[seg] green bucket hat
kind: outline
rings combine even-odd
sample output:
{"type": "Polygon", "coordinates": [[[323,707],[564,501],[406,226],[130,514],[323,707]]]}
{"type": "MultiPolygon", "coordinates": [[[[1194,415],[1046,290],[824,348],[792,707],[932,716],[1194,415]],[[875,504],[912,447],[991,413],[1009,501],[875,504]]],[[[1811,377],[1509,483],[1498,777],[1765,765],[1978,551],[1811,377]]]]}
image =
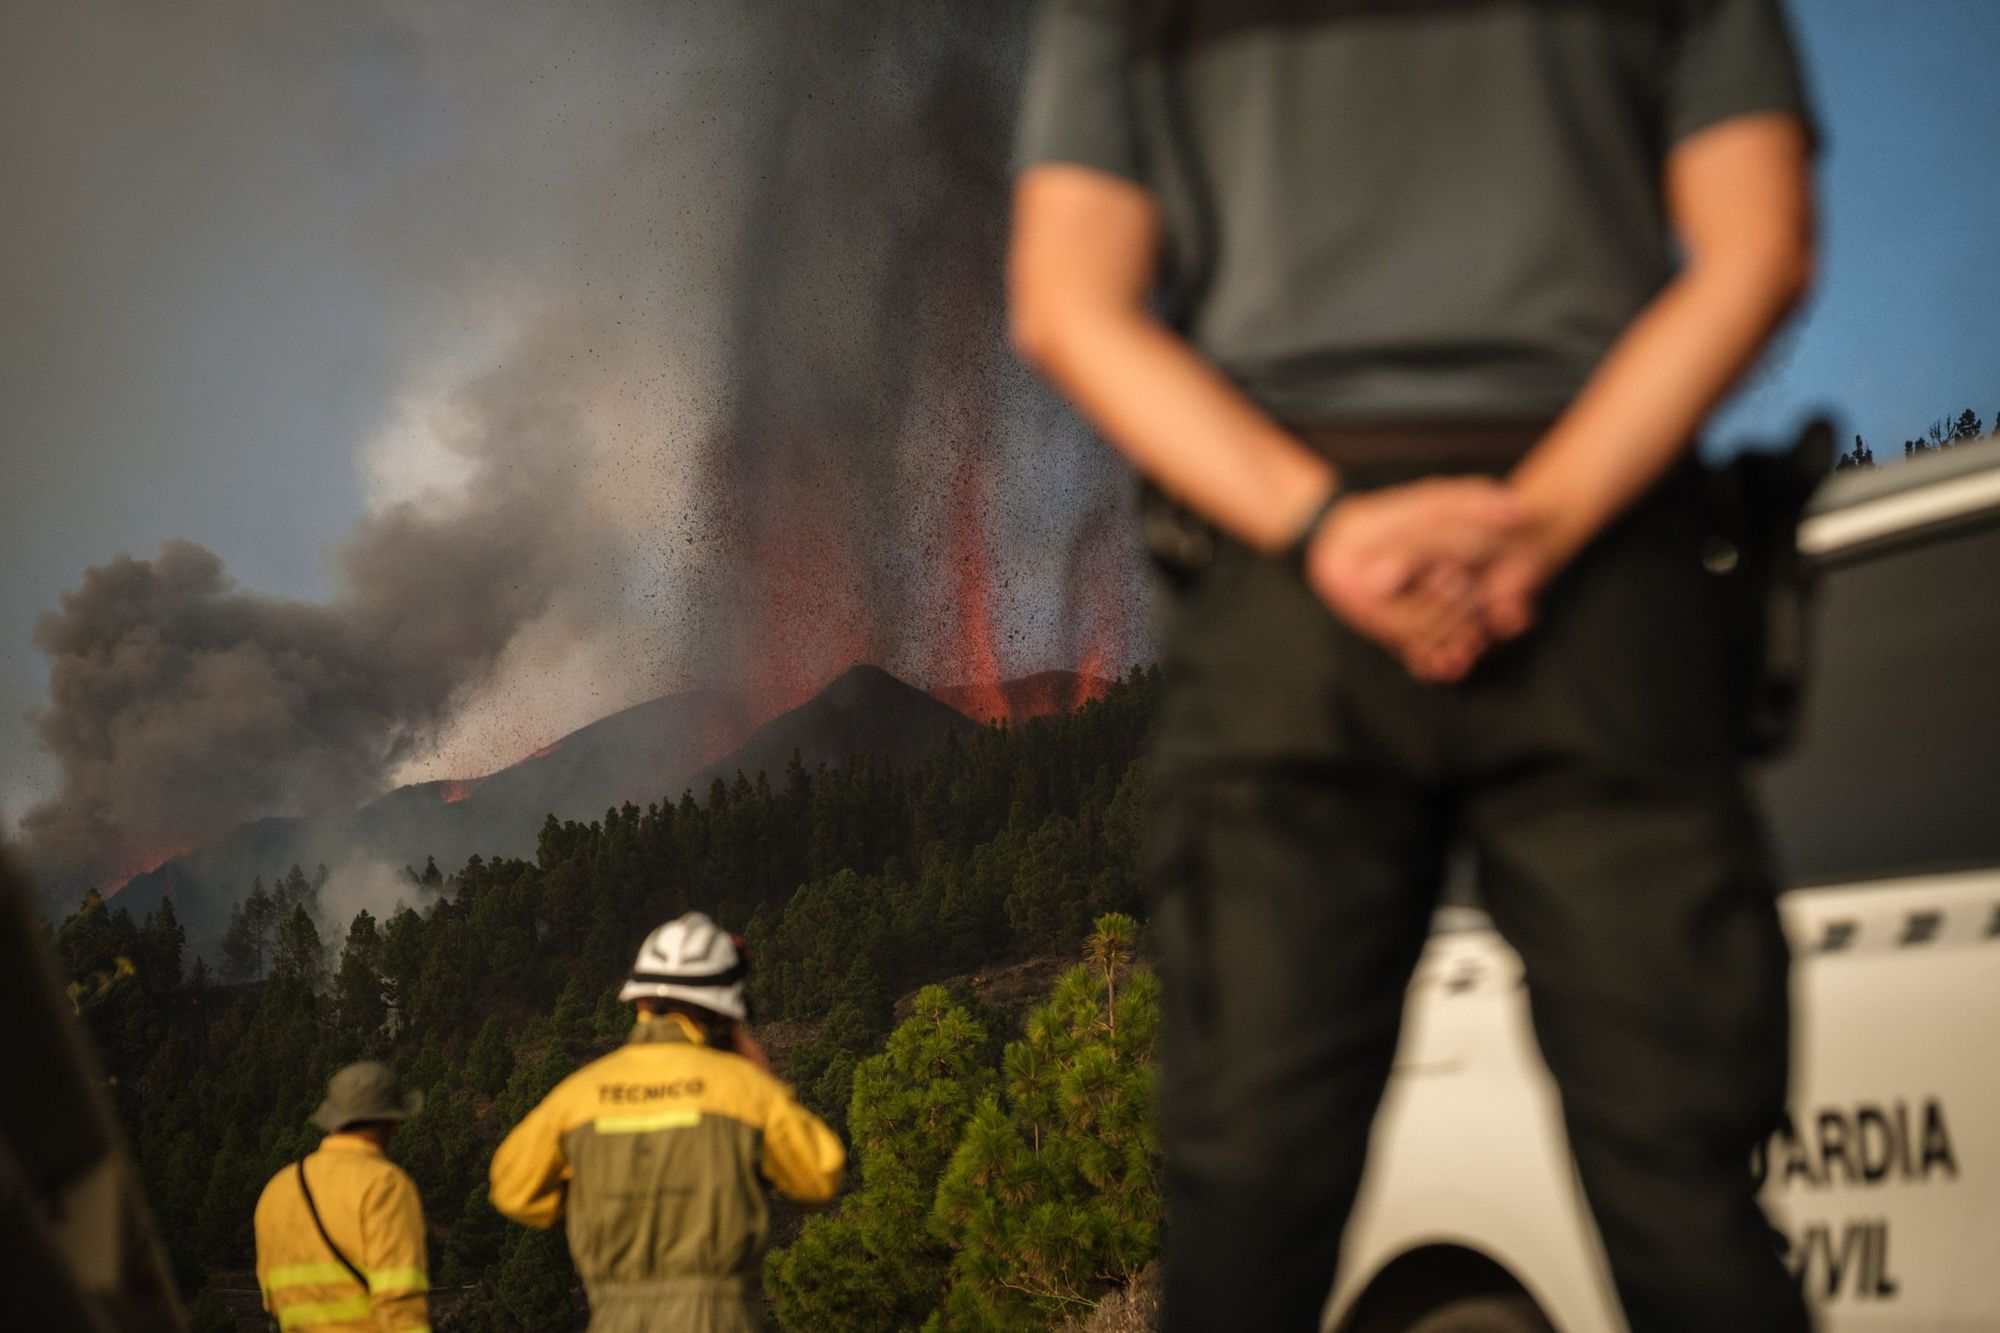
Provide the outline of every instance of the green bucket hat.
{"type": "Polygon", "coordinates": [[[403,1121],[416,1114],[425,1100],[421,1091],[403,1092],[395,1075],[387,1065],[376,1061],[363,1061],[341,1068],[329,1079],[326,1098],[311,1117],[312,1123],[329,1132],[336,1132],[351,1124],[374,1121],[403,1121]]]}

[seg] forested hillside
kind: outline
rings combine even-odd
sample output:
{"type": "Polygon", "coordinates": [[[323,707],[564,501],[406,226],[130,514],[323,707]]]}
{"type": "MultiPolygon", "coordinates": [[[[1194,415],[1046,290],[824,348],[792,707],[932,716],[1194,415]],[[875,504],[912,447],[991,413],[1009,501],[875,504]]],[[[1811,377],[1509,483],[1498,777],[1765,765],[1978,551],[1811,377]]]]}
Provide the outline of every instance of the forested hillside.
{"type": "MultiPolygon", "coordinates": [[[[624,1038],[631,1014],[612,997],[645,931],[694,907],[747,936],[755,1016],[809,1032],[782,1070],[857,1149],[850,1192],[768,1265],[778,1319],[785,1328],[1042,1327],[1082,1312],[1145,1263],[1156,1249],[1149,1061],[1156,1012],[1151,978],[1134,964],[1135,855],[1146,781],[1141,749],[1156,704],[1157,675],[1139,670],[1072,714],[947,739],[907,774],[872,763],[744,776],[642,811],[629,804],[592,823],[545,821],[534,860],[472,858],[453,872],[412,871],[407,903],[386,919],[323,920],[320,877],[279,867],[239,913],[224,977],[187,960],[170,899],[140,922],[92,895],[55,933],[79,1006],[105,1058],[114,1098],[200,1329],[234,1328],[229,1311],[253,1307],[249,1219],[263,1181],[318,1140],[307,1120],[332,1069],[363,1056],[387,1057],[429,1100],[392,1148],[425,1196],[440,1330],[546,1330],[582,1327],[582,1307],[561,1237],[508,1225],[485,1202],[485,1165],[502,1134],[559,1079],[624,1038]],[[1078,960],[1024,1024],[936,981],[1035,954],[1078,960]],[[895,1031],[896,998],[922,986],[895,1031]]],[[[780,1240],[792,1240],[797,1218],[780,1217],[780,1240]]]]}

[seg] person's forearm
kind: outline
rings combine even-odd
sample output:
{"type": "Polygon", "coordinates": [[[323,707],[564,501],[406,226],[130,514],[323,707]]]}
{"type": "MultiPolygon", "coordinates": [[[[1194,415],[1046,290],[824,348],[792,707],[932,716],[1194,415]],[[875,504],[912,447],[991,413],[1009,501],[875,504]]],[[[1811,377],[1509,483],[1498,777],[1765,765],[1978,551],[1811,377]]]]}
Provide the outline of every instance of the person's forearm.
{"type": "Polygon", "coordinates": [[[1542,524],[1554,563],[1563,563],[1661,477],[1686,450],[1703,420],[1749,367],[1804,287],[1804,256],[1781,256],[1766,262],[1717,263],[1690,269],[1667,286],[1614,346],[1580,396],[1512,476],[1512,482],[1542,524]]]}
{"type": "Polygon", "coordinates": [[[1143,311],[1079,305],[1053,314],[1042,333],[1024,344],[1024,351],[1141,473],[1229,533],[1255,548],[1274,552],[1289,543],[1334,483],[1334,468],[1284,430],[1170,330],[1143,311]]]}

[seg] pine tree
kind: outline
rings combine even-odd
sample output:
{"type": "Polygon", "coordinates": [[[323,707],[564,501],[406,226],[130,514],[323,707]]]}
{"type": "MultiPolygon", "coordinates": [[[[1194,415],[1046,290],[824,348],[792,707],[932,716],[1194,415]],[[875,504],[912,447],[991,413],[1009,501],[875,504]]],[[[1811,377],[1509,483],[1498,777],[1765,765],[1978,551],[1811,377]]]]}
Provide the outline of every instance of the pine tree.
{"type": "Polygon", "coordinates": [[[251,1210],[261,1183],[249,1150],[244,1144],[239,1127],[231,1125],[225,1129],[219,1149],[216,1153],[194,1222],[205,1257],[223,1266],[247,1258],[251,1247],[250,1224],[251,1210]]]}
{"type": "Polygon", "coordinates": [[[874,958],[866,956],[854,958],[836,994],[837,1000],[809,1046],[797,1058],[790,1072],[809,1106],[839,1132],[844,1130],[857,1062],[872,1053],[892,1026],[893,1006],[874,958]]]}
{"type": "Polygon", "coordinates": [[[305,906],[310,914],[315,916],[319,914],[318,893],[315,884],[308,880],[300,866],[295,862],[273,888],[273,900],[281,916],[288,913],[295,906],[305,906]]]}
{"type": "Polygon", "coordinates": [[[204,1285],[195,1299],[189,1304],[187,1312],[189,1333],[235,1333],[236,1322],[225,1304],[212,1286],[204,1285]]]}
{"type": "Polygon", "coordinates": [[[1131,917],[1122,913],[1110,913],[1099,918],[1086,944],[1086,958],[1099,972],[1106,990],[1106,1019],[1108,1033],[1116,1035],[1116,989],[1118,976],[1128,967],[1135,950],[1138,929],[1137,922],[1131,917]]]}
{"type": "Polygon", "coordinates": [[[497,1261],[513,1227],[492,1207],[484,1181],[474,1185],[464,1198],[451,1225],[444,1249],[445,1262],[439,1274],[441,1283],[463,1282],[476,1277],[497,1261]]]}
{"type": "Polygon", "coordinates": [[[242,901],[232,907],[230,923],[222,942],[224,975],[235,982],[263,980],[278,918],[276,903],[259,878],[254,879],[251,891],[242,901]]]}
{"type": "Polygon", "coordinates": [[[764,1270],[781,1326],[788,1329],[897,1330],[915,1327],[935,1305],[951,1254],[927,1229],[937,1182],[975,1105],[993,1088],[993,1074],[982,1065],[987,1033],[941,987],[929,986],[915,996],[912,1015],[890,1036],[884,1053],[861,1061],[853,1073],[854,1091],[848,1114],[859,1187],[842,1201],[837,1212],[808,1219],[795,1245],[771,1253],[764,1270]]]}
{"type": "Polygon", "coordinates": [[[466,1076],[470,1086],[490,1096],[497,1096],[505,1087],[514,1070],[515,1055],[505,1029],[498,1016],[489,1016],[482,1026],[467,1055],[466,1076]]]}
{"type": "Polygon", "coordinates": [[[171,896],[163,896],[157,908],[147,915],[140,937],[137,964],[141,981],[150,995],[163,996],[179,988],[183,979],[183,962],[186,940],[185,931],[178,920],[171,896]]]}
{"type": "Polygon", "coordinates": [[[590,1039],[594,1026],[595,996],[587,991],[581,977],[572,976],[565,985],[557,1000],[551,1020],[554,1035],[558,1041],[580,1043],[590,1039]]]}
{"type": "Polygon", "coordinates": [[[374,916],[362,909],[353,919],[342,952],[334,986],[337,1019],[342,1028],[355,1036],[364,1051],[372,1050],[380,1038],[388,1015],[383,970],[383,944],[374,916]]]}
{"type": "Polygon", "coordinates": [[[431,932],[424,918],[407,906],[400,907],[389,919],[383,932],[382,951],[383,972],[387,982],[385,993],[391,1012],[391,1023],[398,1028],[407,1025],[411,1020],[431,943],[431,932]]]}
{"type": "Polygon", "coordinates": [[[1837,456],[1835,463],[1835,471],[1854,468],[1871,468],[1876,465],[1872,452],[1861,436],[1856,434],[1852,449],[1837,456]]]}
{"type": "Polygon", "coordinates": [[[57,950],[65,969],[76,982],[93,986],[115,971],[119,948],[112,924],[111,914],[103,898],[94,889],[85,893],[76,912],[62,923],[56,938],[57,950]]]}
{"type": "Polygon", "coordinates": [[[1130,962],[1134,922],[1109,915],[1100,919],[1087,947],[1088,962],[1066,974],[1004,1054],[1005,1102],[989,1097],[975,1114],[938,1188],[931,1226],[956,1251],[945,1301],[927,1328],[1029,1330],[1086,1312],[1109,1291],[1124,1287],[1158,1250],[1157,1150],[1152,1127],[1152,1049],[1158,1025],[1157,982],[1130,962]]]}
{"type": "Polygon", "coordinates": [[[498,1302],[522,1330],[550,1330],[576,1327],[581,1321],[583,1306],[561,1229],[543,1231],[511,1226],[503,1243],[497,1286],[498,1302]]]}
{"type": "Polygon", "coordinates": [[[272,968],[273,976],[297,980],[316,991],[325,981],[325,959],[324,948],[310,914],[303,902],[294,905],[278,927],[272,968]]]}

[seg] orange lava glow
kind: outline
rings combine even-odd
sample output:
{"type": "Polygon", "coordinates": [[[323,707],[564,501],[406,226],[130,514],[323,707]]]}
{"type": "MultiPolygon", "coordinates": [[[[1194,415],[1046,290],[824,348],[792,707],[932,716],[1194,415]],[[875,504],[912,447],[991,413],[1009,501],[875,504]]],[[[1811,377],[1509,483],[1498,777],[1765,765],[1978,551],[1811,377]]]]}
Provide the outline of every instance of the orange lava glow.
{"type": "Polygon", "coordinates": [[[948,657],[958,679],[968,682],[958,688],[965,701],[954,706],[979,721],[994,718],[1013,720],[1013,710],[1003,688],[997,649],[992,602],[992,550],[983,524],[989,485],[981,461],[985,450],[961,449],[951,482],[946,551],[955,624],[933,652],[948,657]]]}
{"type": "Polygon", "coordinates": [[[449,780],[439,783],[441,801],[446,804],[455,804],[465,799],[479,786],[479,780],[449,780]]]}
{"type": "Polygon", "coordinates": [[[533,760],[543,759],[561,747],[562,741],[558,739],[532,751],[527,758],[533,760]]]}
{"type": "MultiPolygon", "coordinates": [[[[804,703],[845,668],[878,658],[878,638],[860,532],[843,517],[853,508],[803,495],[784,495],[773,506],[787,518],[766,531],[750,555],[749,583],[755,603],[745,611],[753,625],[749,678],[734,684],[751,702],[756,715],[768,718],[804,703]]],[[[788,491],[798,484],[787,479],[779,484],[788,491]]]]}
{"type": "Polygon", "coordinates": [[[1067,615],[1072,628],[1078,689],[1071,708],[1101,697],[1129,662],[1126,636],[1130,626],[1129,607],[1121,597],[1122,576],[1119,544],[1107,536],[1117,528],[1112,514],[1099,508],[1086,516],[1077,544],[1072,549],[1068,577],[1070,597],[1067,615]]]}
{"type": "Polygon", "coordinates": [[[1118,623],[1110,616],[1094,617],[1085,629],[1082,653],[1077,667],[1077,689],[1070,707],[1074,708],[1103,697],[1119,673],[1118,658],[1122,645],[1122,636],[1118,632],[1118,623]]]}
{"type": "Polygon", "coordinates": [[[196,844],[185,839],[146,844],[128,853],[114,870],[107,875],[99,891],[111,892],[121,888],[134,877],[154,871],[167,862],[192,850],[196,844]]]}
{"type": "Polygon", "coordinates": [[[1065,670],[1050,670],[1003,682],[985,682],[943,687],[932,691],[933,696],[979,722],[1017,726],[1033,718],[1065,714],[1091,700],[1102,697],[1112,682],[1104,678],[1065,670]]]}

